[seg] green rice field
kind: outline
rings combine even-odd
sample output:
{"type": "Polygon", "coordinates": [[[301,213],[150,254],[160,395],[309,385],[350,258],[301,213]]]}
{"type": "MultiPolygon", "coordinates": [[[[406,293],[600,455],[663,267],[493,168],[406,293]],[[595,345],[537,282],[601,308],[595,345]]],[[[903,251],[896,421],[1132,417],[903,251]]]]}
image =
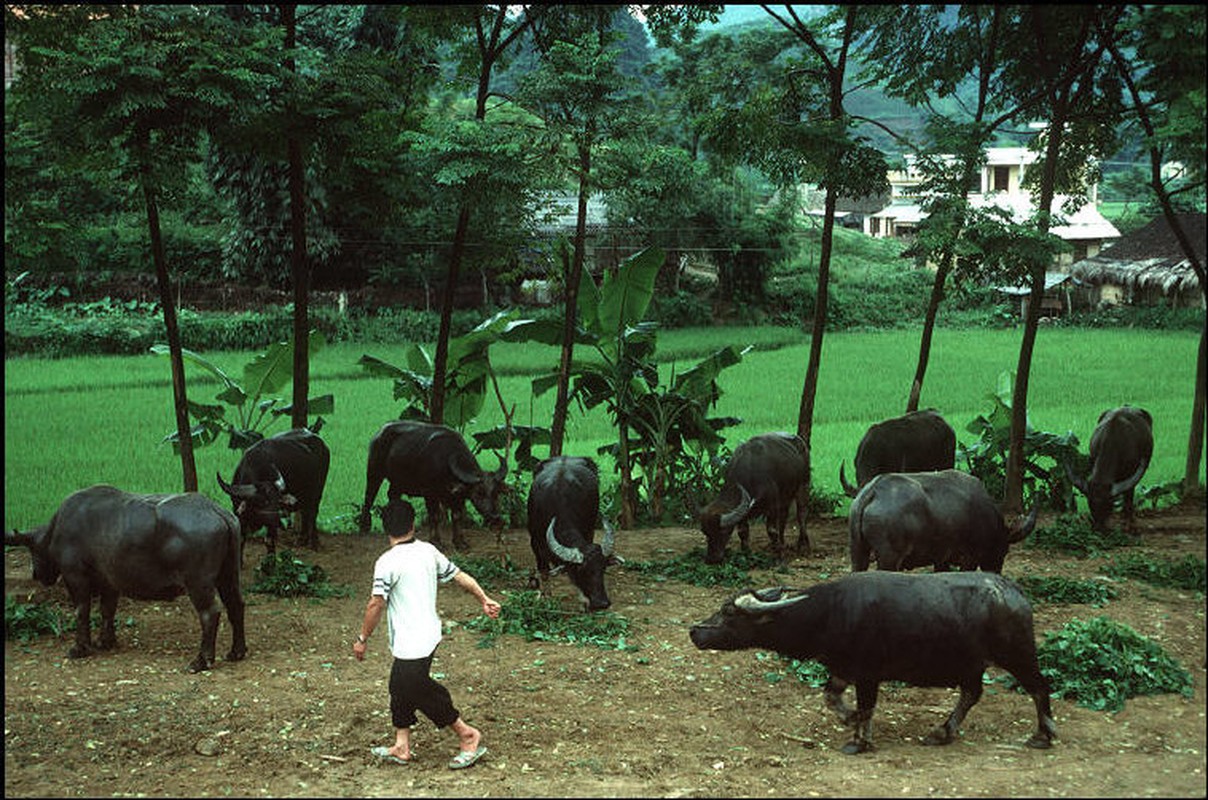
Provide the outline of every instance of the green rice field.
{"type": "MultiPolygon", "coordinates": [[[[163,437],[174,428],[168,359],[151,353],[144,356],[59,359],[15,358],[5,360],[5,526],[22,529],[46,522],[67,494],[94,483],[110,483],[131,491],[162,492],[182,489],[180,463],[163,437]]],[[[1155,454],[1142,486],[1181,479],[1186,457],[1198,337],[1196,333],[1106,329],[1045,328],[1037,337],[1029,390],[1030,423],[1037,429],[1077,435],[1084,450],[1101,411],[1125,403],[1146,407],[1155,419],[1155,454]]],[[[861,436],[871,423],[903,413],[917,358],[918,330],[826,334],[812,440],[814,486],[839,494],[839,462],[852,459],[861,436]]],[[[721,373],[722,399],[713,414],[742,417],[742,425],[724,432],[731,447],[757,432],[795,429],[808,353],[807,335],[784,328],[719,328],[663,331],[658,339],[665,378],[723,345],[754,346],[741,363],[721,373]]],[[[355,362],[366,353],[396,364],[404,363],[403,346],[336,344],[317,353],[312,363],[311,395],[334,394],[336,408],[321,431],[332,452],[332,465],[320,515],[320,526],[331,531],[353,530],[356,506],[363,500],[366,444],[379,427],[399,415],[390,380],[365,374],[355,362]]],[[[1016,369],[1021,330],[937,330],[921,405],[938,408],[957,431],[958,441],[972,441],[964,426],[991,407],[988,398],[1002,372],[1016,369]]],[[[530,378],[557,365],[557,349],[533,344],[496,346],[491,353],[505,402],[514,407],[516,424],[549,426],[555,393],[532,396],[530,378]]],[[[597,409],[585,416],[572,405],[564,453],[590,456],[613,438],[606,412],[597,409]]],[[[240,455],[221,441],[195,453],[203,493],[222,499],[215,472],[229,478],[240,455]]],[[[187,365],[190,398],[211,403],[220,387],[206,371],[187,365]]],[[[228,373],[238,375],[253,353],[205,353],[228,373]]],[[[479,420],[465,432],[494,428],[503,418],[490,399],[479,420]]],[[[484,453],[480,463],[491,469],[498,462],[484,453]]],[[[279,420],[268,433],[283,430],[288,421],[279,420]]]]}

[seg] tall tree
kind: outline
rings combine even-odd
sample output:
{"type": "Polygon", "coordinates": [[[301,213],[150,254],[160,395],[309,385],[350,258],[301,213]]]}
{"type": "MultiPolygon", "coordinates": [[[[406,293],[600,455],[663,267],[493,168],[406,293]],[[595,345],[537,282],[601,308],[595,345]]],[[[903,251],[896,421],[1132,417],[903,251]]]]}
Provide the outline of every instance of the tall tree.
{"type": "Polygon", "coordinates": [[[809,355],[804,378],[796,430],[806,443],[810,443],[824,331],[826,326],[836,201],[840,195],[854,196],[879,195],[887,189],[885,158],[854,130],[854,123],[844,106],[850,57],[854,47],[871,23],[870,7],[851,5],[810,18],[798,7],[786,6],[779,10],[763,5],[764,10],[790,35],[797,48],[783,52],[779,84],[759,88],[727,126],[713,126],[713,139],[731,152],[748,152],[748,158],[779,185],[792,188],[804,180],[819,185],[825,192],[815,300],[809,355]]]}
{"type": "MultiPolygon", "coordinates": [[[[521,6],[519,13],[513,13],[512,7],[502,4],[492,6],[466,7],[473,11],[474,56],[467,61],[476,65],[474,120],[480,125],[486,121],[493,71],[509,49],[514,47],[521,37],[545,11],[543,6],[521,6]]],[[[446,377],[454,297],[459,280],[466,241],[476,200],[481,196],[480,172],[463,182],[455,230],[449,254],[434,361],[433,382],[430,410],[432,423],[442,423],[444,414],[446,377]]]]}
{"type": "MultiPolygon", "coordinates": [[[[287,147],[291,245],[290,258],[294,306],[293,315],[293,368],[291,422],[294,428],[305,428],[308,422],[309,372],[309,312],[310,274],[306,246],[305,179],[302,144],[291,125],[286,134],[287,147]]],[[[279,11],[284,30],[285,70],[296,82],[297,66],[294,51],[297,44],[297,5],[281,4],[279,11]]],[[[295,114],[294,101],[287,101],[287,114],[295,114]]]]}
{"type": "Polygon", "coordinates": [[[608,24],[617,7],[565,7],[560,14],[547,14],[534,32],[543,57],[538,68],[523,78],[518,93],[524,105],[542,118],[555,141],[569,140],[568,170],[575,178],[578,197],[572,261],[565,277],[565,312],[559,374],[551,432],[550,456],[561,455],[564,438],[575,337],[575,317],[585,258],[587,203],[593,188],[592,153],[612,131],[612,123],[618,116],[617,89],[623,82],[616,68],[617,51],[612,45],[608,24]]]}
{"type": "MultiPolygon", "coordinates": [[[[1109,25],[1098,29],[1112,31],[1123,7],[1094,5],[1077,6],[1021,6],[1018,25],[1013,26],[1010,48],[1015,57],[1006,71],[1018,98],[1040,94],[1037,112],[1046,116],[1044,129],[1039,138],[1041,149],[1039,161],[1024,181],[1031,184],[1036,209],[1035,228],[1043,236],[1048,235],[1053,224],[1055,195],[1059,192],[1084,200],[1089,175],[1086,168],[1091,157],[1105,155],[1118,120],[1118,97],[1111,95],[1111,84],[1100,84],[1105,71],[1104,41],[1096,37],[1097,24],[1106,19],[1109,25]]],[[[1027,303],[1012,401],[1012,421],[1003,506],[1004,513],[1020,513],[1023,509],[1023,472],[1030,371],[1045,285],[1045,275],[1052,262],[1041,247],[1029,270],[1030,295],[1027,303]]]]}
{"type": "Polygon", "coordinates": [[[214,18],[182,6],[23,6],[18,10],[6,6],[6,23],[21,31],[24,56],[23,71],[15,90],[26,95],[25,109],[40,112],[64,149],[117,149],[124,157],[122,177],[138,188],[143,196],[150,247],[170,349],[174,404],[185,491],[197,491],[198,482],[192,447],[182,350],[171,286],[169,265],[160,228],[159,207],[164,188],[176,185],[184,178],[183,166],[196,158],[201,131],[217,128],[232,117],[258,80],[254,42],[239,43],[228,28],[214,25],[214,18]]]}
{"type": "Polygon", "coordinates": [[[1204,213],[1206,135],[1205,50],[1205,12],[1203,6],[1158,6],[1131,6],[1116,32],[1099,31],[1107,42],[1114,68],[1127,89],[1129,112],[1143,132],[1149,164],[1148,183],[1158,201],[1164,217],[1196,275],[1204,298],[1205,314],[1198,351],[1183,489],[1188,494],[1200,485],[1199,474],[1205,439],[1205,418],[1208,395],[1208,291],[1204,265],[1179,212],[1180,198],[1191,197],[1190,206],[1204,213]],[[1168,175],[1163,167],[1174,160],[1183,166],[1183,173],[1168,175]],[[1125,56],[1126,45],[1135,56],[1125,56]]]}

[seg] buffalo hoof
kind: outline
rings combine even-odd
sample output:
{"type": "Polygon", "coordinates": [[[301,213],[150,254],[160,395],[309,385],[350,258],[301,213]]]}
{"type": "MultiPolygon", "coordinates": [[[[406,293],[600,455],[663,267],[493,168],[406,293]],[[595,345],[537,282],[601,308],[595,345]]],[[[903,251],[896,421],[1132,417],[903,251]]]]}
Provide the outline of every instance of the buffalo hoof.
{"type": "Polygon", "coordinates": [[[95,645],[95,649],[102,651],[104,651],[116,649],[117,645],[116,637],[102,637],[95,645]]]}
{"type": "Polygon", "coordinates": [[[85,658],[91,655],[93,651],[93,647],[77,644],[68,650],[66,656],[70,659],[76,659],[85,658]]]}
{"type": "Polygon", "coordinates": [[[246,648],[240,649],[233,649],[226,654],[225,660],[231,662],[243,660],[247,654],[246,648]]]}
{"type": "Polygon", "coordinates": [[[870,752],[874,749],[872,743],[866,740],[854,740],[842,746],[841,752],[848,755],[854,755],[866,752],[870,752]]]}
{"type": "Polygon", "coordinates": [[[1034,735],[1026,742],[1026,746],[1035,749],[1049,749],[1052,745],[1051,739],[1045,736],[1038,735],[1034,735]]]}
{"type": "Polygon", "coordinates": [[[936,728],[923,739],[923,744],[929,746],[940,746],[950,744],[955,738],[945,727],[941,726],[936,728]]]}
{"type": "Polygon", "coordinates": [[[195,660],[189,664],[188,671],[191,673],[196,673],[209,670],[212,665],[204,656],[199,655],[195,660]]]}

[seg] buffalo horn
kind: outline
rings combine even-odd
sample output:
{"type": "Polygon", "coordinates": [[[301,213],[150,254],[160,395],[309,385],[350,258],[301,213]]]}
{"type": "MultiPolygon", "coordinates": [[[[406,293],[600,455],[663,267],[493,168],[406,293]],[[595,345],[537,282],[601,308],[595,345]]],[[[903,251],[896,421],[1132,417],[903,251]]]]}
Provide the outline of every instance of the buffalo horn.
{"type": "Polygon", "coordinates": [[[853,498],[858,494],[858,488],[848,482],[845,476],[844,463],[845,462],[841,461],[840,472],[840,478],[841,484],[846,495],[853,498]]]}
{"type": "Polygon", "coordinates": [[[241,484],[234,486],[228,483],[222,478],[220,473],[216,473],[217,481],[224,492],[233,498],[247,499],[254,496],[256,492],[255,486],[248,484],[241,484]]]}
{"type": "Polygon", "coordinates": [[[561,560],[568,563],[581,564],[584,562],[584,556],[582,552],[576,548],[567,547],[558,542],[554,534],[556,518],[552,518],[547,528],[546,535],[547,542],[553,554],[561,560]]]}
{"type": "Polygon", "coordinates": [[[1089,488],[1085,479],[1075,474],[1067,461],[1062,461],[1067,477],[1071,484],[1085,495],[1089,493],[1089,488]]]}
{"type": "Polygon", "coordinates": [[[741,610],[754,613],[761,613],[775,610],[797,602],[808,596],[803,594],[786,597],[773,601],[764,601],[759,599],[754,592],[741,595],[734,600],[735,606],[741,610]]]}
{"type": "MultiPolygon", "coordinates": [[[[614,557],[613,552],[615,544],[615,531],[611,526],[607,519],[603,519],[604,536],[601,542],[601,547],[602,555],[606,558],[614,557]]],[[[614,556],[618,561],[621,560],[619,556],[614,556]]]]}
{"type": "Polygon", "coordinates": [[[1135,487],[1146,470],[1148,465],[1148,460],[1142,460],[1136,471],[1128,478],[1123,481],[1113,483],[1110,494],[1114,497],[1135,487]]]}
{"type": "Polygon", "coordinates": [[[278,469],[274,465],[274,471],[276,475],[276,479],[274,483],[277,489],[282,492],[285,490],[286,486],[285,479],[278,469]]]}
{"type": "Polygon", "coordinates": [[[1008,543],[1015,543],[1023,540],[1031,533],[1037,520],[1039,504],[1037,502],[1026,517],[1017,521],[1011,528],[1008,535],[1008,543]]]}
{"type": "Polygon", "coordinates": [[[720,523],[723,527],[729,528],[735,525],[747,517],[754,503],[753,499],[745,487],[739,484],[739,488],[741,492],[741,499],[735,507],[721,516],[720,523]]]}

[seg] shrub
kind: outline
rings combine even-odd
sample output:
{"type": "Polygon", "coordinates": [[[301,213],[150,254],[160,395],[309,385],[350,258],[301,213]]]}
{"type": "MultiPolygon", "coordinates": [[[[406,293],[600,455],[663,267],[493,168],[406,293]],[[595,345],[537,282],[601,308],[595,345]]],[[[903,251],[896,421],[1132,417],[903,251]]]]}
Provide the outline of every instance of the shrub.
{"type": "Polygon", "coordinates": [[[1156,643],[1140,635],[1127,626],[1101,616],[1087,621],[1075,619],[1058,631],[1047,633],[1038,651],[1041,672],[1049,680],[1054,696],[1072,699],[1080,706],[1094,710],[1120,711],[1127,699],[1136,696],[1177,692],[1192,697],[1192,676],[1156,643]]]}
{"type": "Polygon", "coordinates": [[[709,301],[689,291],[679,290],[672,294],[666,295],[655,294],[652,304],[652,315],[665,328],[675,328],[708,326],[713,323],[713,308],[709,301]]]}
{"type": "Polygon", "coordinates": [[[467,629],[485,634],[478,643],[479,647],[492,647],[500,635],[519,635],[530,641],[562,642],[614,650],[637,650],[637,646],[625,642],[630,627],[628,620],[612,612],[581,613],[564,611],[555,598],[543,597],[538,591],[524,590],[515,592],[506,592],[500,615],[496,620],[481,614],[464,624],[467,629]]]}

